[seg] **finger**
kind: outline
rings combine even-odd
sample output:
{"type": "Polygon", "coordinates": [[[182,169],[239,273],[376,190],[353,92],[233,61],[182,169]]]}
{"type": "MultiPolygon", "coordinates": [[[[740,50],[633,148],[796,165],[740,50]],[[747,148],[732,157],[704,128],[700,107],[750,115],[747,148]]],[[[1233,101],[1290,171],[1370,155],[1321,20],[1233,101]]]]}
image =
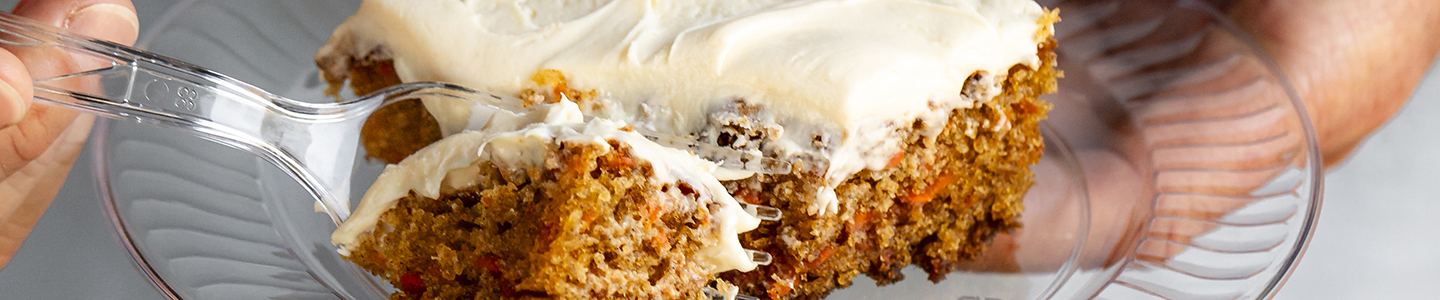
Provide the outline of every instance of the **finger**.
{"type": "Polygon", "coordinates": [[[25,67],[17,57],[8,51],[0,49],[0,129],[6,128],[19,122],[25,115],[29,108],[33,93],[29,74],[25,67]]]}
{"type": "Polygon", "coordinates": [[[21,165],[17,170],[0,170],[8,172],[0,175],[0,204],[0,269],[10,259],[48,207],[66,181],[67,175],[84,145],[86,137],[93,123],[94,118],[80,118],[73,123],[58,137],[54,150],[48,151],[31,162],[21,165]]]}
{"type": "Polygon", "coordinates": [[[132,2],[126,0],[59,0],[55,1],[24,1],[15,8],[15,13],[45,23],[72,31],[70,32],[123,44],[132,44],[138,36],[139,24],[132,2]]]}

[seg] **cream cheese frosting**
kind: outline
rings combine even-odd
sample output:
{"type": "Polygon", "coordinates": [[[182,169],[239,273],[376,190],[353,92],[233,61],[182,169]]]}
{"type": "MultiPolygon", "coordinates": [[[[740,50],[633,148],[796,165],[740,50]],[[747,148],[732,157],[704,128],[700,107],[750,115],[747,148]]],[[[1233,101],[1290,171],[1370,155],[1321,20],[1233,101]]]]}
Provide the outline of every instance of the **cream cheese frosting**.
{"type": "MultiPolygon", "coordinates": [[[[739,99],[766,109],[784,131],[764,148],[767,153],[789,156],[804,154],[826,160],[817,167],[826,185],[809,209],[813,215],[838,211],[833,188],[861,169],[880,169],[902,146],[897,132],[918,121],[928,125],[927,138],[937,134],[952,108],[983,106],[996,92],[980,97],[961,95],[967,81],[974,73],[1002,77],[1014,65],[1036,66],[1041,18],[1045,11],[1031,0],[715,0],[684,1],[614,0],[468,0],[366,0],[357,13],[338,28],[330,43],[317,54],[321,58],[378,54],[391,59],[402,81],[446,81],[510,96],[535,86],[528,79],[539,70],[559,70],[567,76],[570,86],[597,90],[606,104],[601,110],[587,108],[586,114],[626,121],[653,131],[685,135],[702,133],[712,112],[739,99]]],[[[470,118],[467,108],[426,102],[447,134],[458,132],[470,118]]],[[[331,64],[331,73],[344,72],[344,64],[331,64]]],[[[999,89],[992,77],[988,89],[999,89]]]]}
{"type": "Polygon", "coordinates": [[[699,195],[693,202],[679,195],[674,195],[669,199],[686,199],[673,202],[682,209],[709,209],[718,244],[704,246],[695,257],[714,273],[732,270],[748,271],[757,267],[739,243],[738,234],[757,228],[760,220],[746,212],[713,175],[718,166],[681,150],[661,146],[636,133],[623,130],[625,123],[597,118],[586,121],[575,102],[563,101],[555,104],[544,104],[524,112],[513,112],[480,105],[472,108],[479,115],[468,123],[474,126],[426,147],[397,164],[388,166],[365,194],[358,208],[332,235],[332,242],[347,251],[358,243],[361,234],[374,230],[382,214],[397,205],[398,200],[413,192],[421,197],[438,198],[443,190],[464,188],[475,184],[474,171],[478,162],[489,162],[504,170],[516,171],[553,168],[554,160],[547,160],[552,146],[558,143],[586,143],[600,146],[609,152],[611,140],[628,145],[632,157],[651,163],[656,183],[672,183],[683,182],[695,187],[699,195]]]}

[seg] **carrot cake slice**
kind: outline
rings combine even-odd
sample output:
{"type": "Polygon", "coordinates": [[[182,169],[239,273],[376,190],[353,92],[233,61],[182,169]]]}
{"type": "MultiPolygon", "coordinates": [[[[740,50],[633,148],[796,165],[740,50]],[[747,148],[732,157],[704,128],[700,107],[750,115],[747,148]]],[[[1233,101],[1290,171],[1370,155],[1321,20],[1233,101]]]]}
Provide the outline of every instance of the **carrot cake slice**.
{"type": "MultiPolygon", "coordinates": [[[[347,84],[360,94],[401,82],[444,81],[514,97],[521,107],[573,102],[584,117],[622,122],[633,128],[782,161],[788,168],[754,167],[714,153],[693,153],[719,164],[712,172],[729,196],[741,202],[778,207],[785,217],[739,235],[739,244],[773,254],[775,262],[748,272],[730,271],[718,276],[747,294],[775,298],[817,298],[865,273],[885,283],[900,279],[899,269],[914,264],[925,268],[936,281],[965,260],[977,256],[992,236],[1018,227],[1023,195],[1033,182],[1030,166],[1038,161],[1044,147],[1038,126],[1050,107],[1037,97],[1055,90],[1052,25],[1059,17],[1030,0],[982,0],[650,1],[644,0],[562,1],[367,0],[317,54],[317,63],[334,91],[347,84]]],[[[466,135],[474,110],[460,103],[428,101],[388,107],[374,116],[362,134],[369,155],[393,163],[434,142],[466,135]]],[[[440,242],[418,234],[388,243],[440,242]]]]}
{"type": "Polygon", "coordinates": [[[717,166],[681,150],[659,146],[617,121],[601,119],[584,120],[573,101],[539,105],[527,113],[489,112],[488,127],[451,135],[386,168],[367,192],[355,213],[335,231],[332,239],[351,260],[391,282],[399,291],[397,298],[441,299],[507,297],[601,298],[700,298],[719,272],[755,269],[754,254],[741,248],[737,234],[754,229],[760,220],[747,213],[712,174],[717,166]]]}

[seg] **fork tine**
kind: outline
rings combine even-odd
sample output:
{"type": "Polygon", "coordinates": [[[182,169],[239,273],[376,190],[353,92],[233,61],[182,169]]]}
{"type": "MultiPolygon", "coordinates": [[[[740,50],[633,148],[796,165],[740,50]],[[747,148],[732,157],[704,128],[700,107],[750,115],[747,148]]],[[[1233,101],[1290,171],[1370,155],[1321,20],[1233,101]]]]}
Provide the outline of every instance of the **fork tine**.
{"type": "Polygon", "coordinates": [[[707,286],[702,289],[704,294],[709,298],[707,299],[716,300],[727,300],[726,294],[712,287],[707,286]]]}
{"type": "Polygon", "coordinates": [[[713,287],[707,286],[702,289],[702,291],[707,297],[712,300],[728,300],[732,299],[739,300],[759,300],[760,298],[743,294],[736,294],[731,297],[727,297],[727,293],[713,287]]]}
{"type": "Polygon", "coordinates": [[[755,250],[745,249],[745,252],[750,256],[752,261],[758,265],[769,265],[773,260],[773,256],[767,252],[755,250]]]}
{"type": "Polygon", "coordinates": [[[782,211],[777,208],[762,205],[743,203],[739,203],[745,211],[758,218],[765,221],[778,221],[783,216],[782,211]]]}

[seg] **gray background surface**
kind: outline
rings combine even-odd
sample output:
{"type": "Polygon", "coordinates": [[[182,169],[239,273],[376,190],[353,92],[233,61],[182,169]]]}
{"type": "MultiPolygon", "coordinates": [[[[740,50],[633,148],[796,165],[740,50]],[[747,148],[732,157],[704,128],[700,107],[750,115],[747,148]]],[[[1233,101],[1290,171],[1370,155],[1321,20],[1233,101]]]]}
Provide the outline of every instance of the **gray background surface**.
{"type": "MultiPolygon", "coordinates": [[[[1325,202],[1318,231],[1301,263],[1279,295],[1280,299],[1402,299],[1433,298],[1440,293],[1440,239],[1435,238],[1440,222],[1434,214],[1440,211],[1440,157],[1435,151],[1440,145],[1440,101],[1440,68],[1432,68],[1414,97],[1400,115],[1366,142],[1349,161],[1329,173],[1325,183],[1325,202]]],[[[134,265],[111,228],[96,197],[89,152],[83,154],[68,183],[10,265],[0,270],[0,299],[153,299],[162,297],[134,265]]],[[[147,10],[141,0],[141,21],[152,19],[157,11],[147,10]]],[[[14,0],[0,0],[0,7],[12,7],[14,0]]]]}

